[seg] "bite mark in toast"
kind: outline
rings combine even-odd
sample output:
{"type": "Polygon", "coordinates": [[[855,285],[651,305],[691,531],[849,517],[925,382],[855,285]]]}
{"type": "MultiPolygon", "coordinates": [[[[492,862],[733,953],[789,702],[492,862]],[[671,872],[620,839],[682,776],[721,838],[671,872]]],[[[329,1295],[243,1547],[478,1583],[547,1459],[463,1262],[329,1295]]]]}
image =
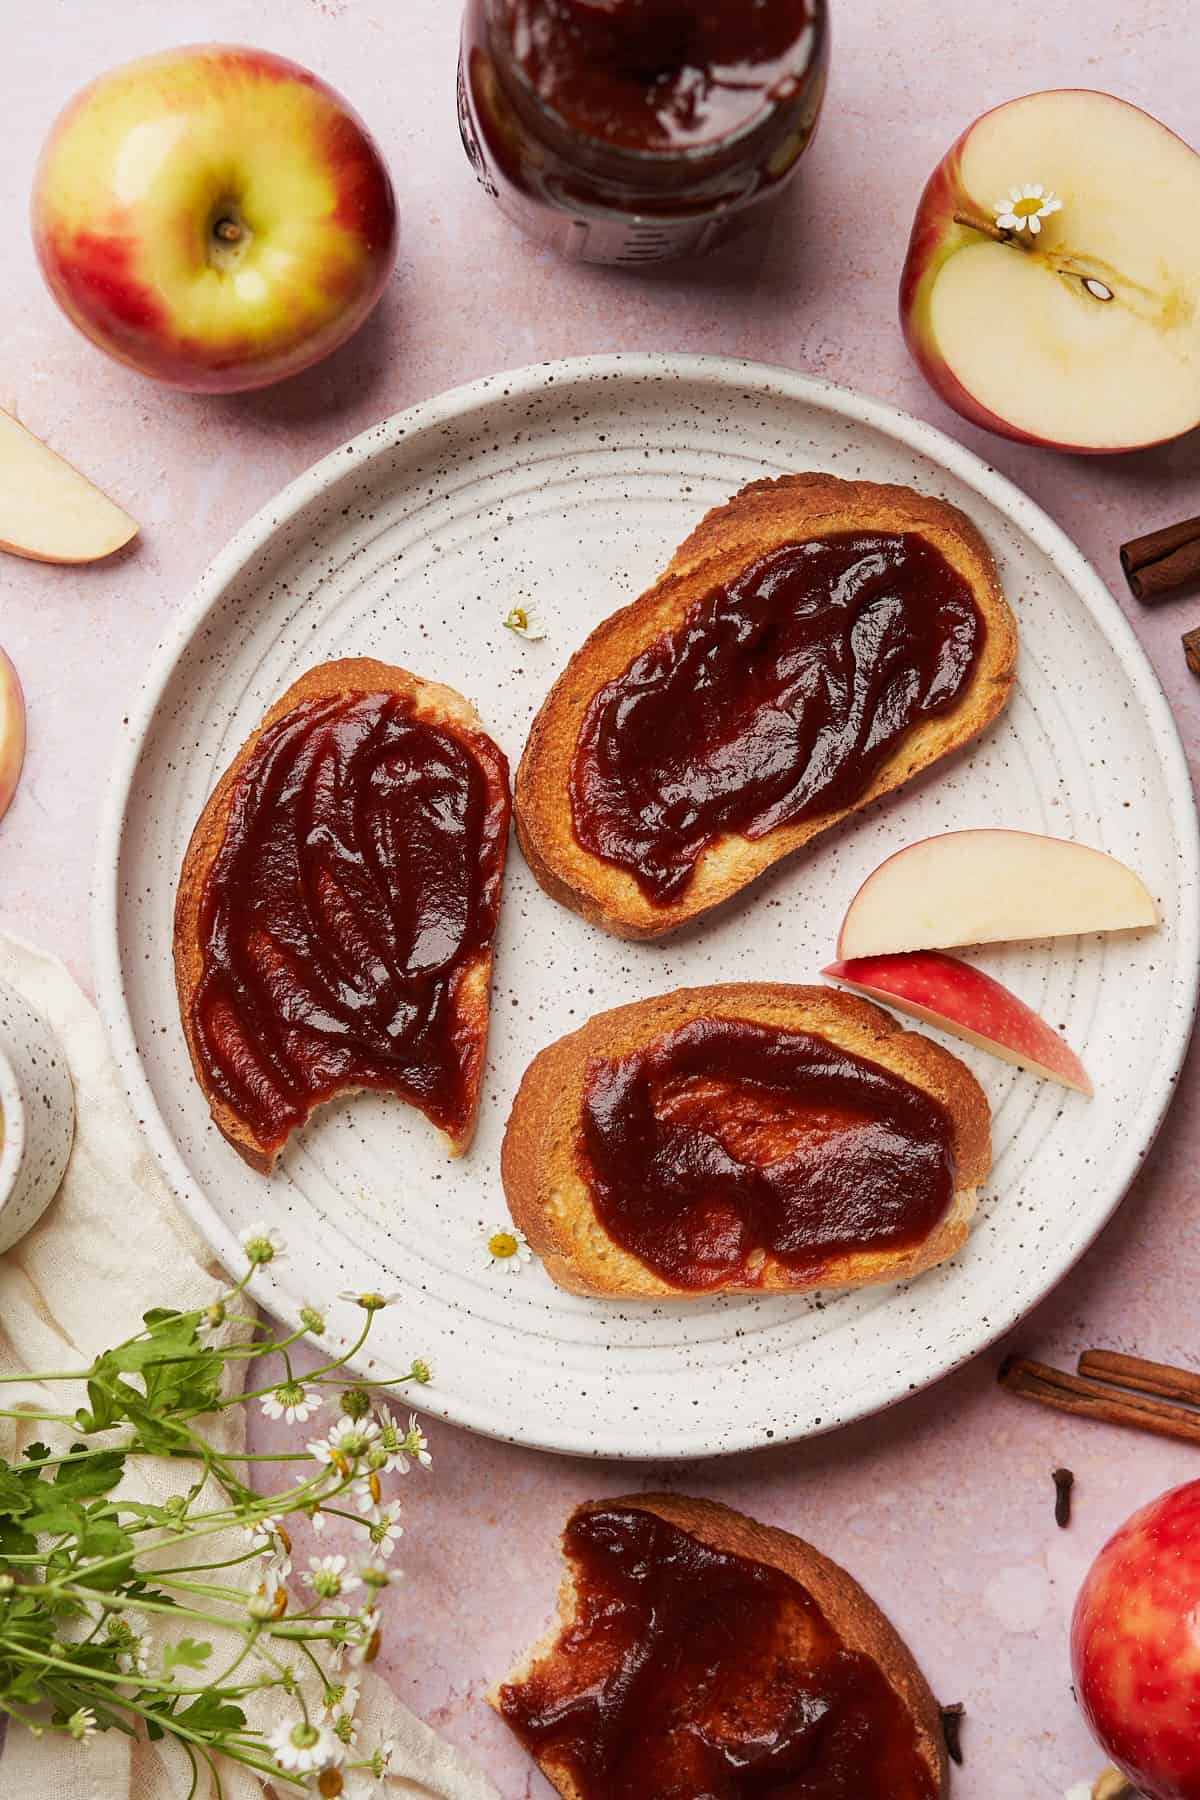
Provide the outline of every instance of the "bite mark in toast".
{"type": "Polygon", "coordinates": [[[769,1776],[777,1762],[780,1791],[794,1778],[837,1800],[942,1800],[948,1789],[948,1763],[937,1705],[911,1654],[887,1618],[852,1577],[802,1540],[705,1499],[645,1493],[581,1505],[566,1524],[558,1622],[487,1698],[525,1744],[562,1800],[656,1800],[660,1794],[683,1800],[718,1791],[738,1796],[777,1791],[769,1776]]]}
{"type": "Polygon", "coordinates": [[[352,658],[321,665],[293,683],[242,747],[202,811],[184,857],[175,912],[174,953],[180,1013],[195,1072],[219,1130],[251,1166],[267,1174],[289,1138],[327,1099],[365,1087],[395,1093],[427,1114],[458,1155],[469,1143],[478,1107],[488,1024],[490,973],[510,815],[507,763],[468,703],[452,690],[372,659],[352,658]]]}

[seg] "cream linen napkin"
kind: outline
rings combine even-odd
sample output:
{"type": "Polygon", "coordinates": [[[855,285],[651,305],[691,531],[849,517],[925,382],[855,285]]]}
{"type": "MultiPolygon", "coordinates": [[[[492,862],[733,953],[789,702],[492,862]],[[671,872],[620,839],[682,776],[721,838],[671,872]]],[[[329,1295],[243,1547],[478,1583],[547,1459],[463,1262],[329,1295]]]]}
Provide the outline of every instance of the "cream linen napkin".
{"type": "MultiPolygon", "coordinates": [[[[0,935],[0,978],[19,990],[55,1026],[66,1048],[75,1085],[78,1124],[70,1166],[61,1194],[31,1233],[0,1259],[0,1367],[6,1375],[28,1369],[80,1366],[138,1329],[147,1304],[192,1310],[210,1302],[222,1284],[221,1270],[173,1202],[130,1113],[96,1013],[59,960],[0,935]]],[[[14,1723],[0,1757],[0,1793],[4,1800],[184,1800],[191,1779],[184,1756],[173,1742],[134,1742],[112,1730],[83,1745],[59,1736],[38,1739],[14,1723]]],[[[499,1800],[494,1789],[475,1768],[399,1703],[383,1681],[364,1670],[359,1741],[370,1746],[387,1739],[394,1747],[386,1794],[423,1800],[499,1800]]],[[[145,1457],[130,1477],[143,1496],[162,1501],[175,1485],[167,1464],[145,1457]]],[[[221,1770],[227,1800],[262,1800],[264,1789],[254,1773],[226,1761],[221,1770]]],[[[49,1438],[48,1428],[0,1418],[0,1452],[10,1458],[32,1438],[49,1438]]],[[[9,1404],[36,1399],[62,1407],[62,1389],[52,1398],[33,1383],[8,1387],[9,1404]]],[[[231,1431],[241,1432],[241,1408],[223,1414],[231,1431]]]]}

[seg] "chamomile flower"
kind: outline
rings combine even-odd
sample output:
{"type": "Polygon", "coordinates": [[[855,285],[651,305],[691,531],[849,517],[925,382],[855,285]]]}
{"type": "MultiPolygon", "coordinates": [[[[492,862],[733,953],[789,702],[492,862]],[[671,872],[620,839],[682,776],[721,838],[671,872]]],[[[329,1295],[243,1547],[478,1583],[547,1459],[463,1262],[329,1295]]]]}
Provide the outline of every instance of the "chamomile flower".
{"type": "Polygon", "coordinates": [[[524,1234],[513,1224],[490,1232],[485,1238],[482,1259],[485,1267],[510,1275],[518,1274],[532,1259],[532,1253],[524,1234]]]}
{"type": "Polygon", "coordinates": [[[1052,190],[1039,183],[1028,183],[1009,189],[1008,198],[994,202],[993,209],[999,229],[1020,232],[1028,228],[1032,237],[1040,234],[1043,220],[1062,209],[1062,202],[1052,190]]]}
{"type": "Polygon", "coordinates": [[[399,1540],[403,1533],[403,1529],[395,1512],[381,1511],[367,1524],[368,1533],[374,1552],[385,1560],[390,1559],[399,1540]]]}
{"type": "Polygon", "coordinates": [[[318,1771],[341,1760],[341,1749],[327,1726],[313,1724],[302,1718],[281,1723],[269,1736],[268,1742],[276,1762],[281,1769],[289,1773],[302,1774],[318,1771]]]}
{"type": "Polygon", "coordinates": [[[358,1292],[350,1290],[343,1290],[338,1292],[338,1298],[356,1304],[365,1310],[372,1313],[399,1302],[402,1297],[401,1293],[397,1291],[385,1293],[375,1292],[358,1292]]]}
{"type": "Polygon", "coordinates": [[[516,605],[510,609],[502,621],[504,628],[521,638],[531,641],[540,641],[547,635],[540,615],[533,607],[521,605],[516,605]]]}
{"type": "Polygon", "coordinates": [[[359,1513],[366,1519],[374,1520],[378,1515],[382,1502],[382,1487],[379,1473],[372,1468],[352,1485],[352,1494],[359,1513]]]}
{"type": "Polygon", "coordinates": [[[307,1388],[300,1382],[293,1379],[282,1382],[268,1393],[260,1397],[261,1410],[270,1418],[276,1419],[283,1418],[287,1424],[306,1423],[310,1416],[323,1406],[325,1398],[314,1388],[307,1388]]]}
{"type": "Polygon", "coordinates": [[[309,1557],[309,1570],[302,1575],[302,1580],[318,1599],[327,1601],[363,1586],[359,1576],[347,1571],[347,1558],[342,1555],[326,1555],[319,1557],[309,1557]]]}
{"type": "Polygon", "coordinates": [[[366,1767],[354,1769],[351,1779],[351,1786],[345,1790],[346,1800],[387,1800],[387,1796],[394,1791],[387,1785],[387,1778],[394,1752],[394,1744],[388,1740],[377,1747],[366,1767]]]}
{"type": "Polygon", "coordinates": [[[145,1616],[135,1610],[129,1610],[117,1615],[110,1616],[105,1626],[105,1642],[116,1651],[116,1667],[123,1673],[143,1678],[149,1674],[149,1646],[148,1639],[149,1623],[145,1616]]]}
{"type": "MultiPolygon", "coordinates": [[[[367,1454],[379,1436],[379,1428],[373,1419],[351,1420],[343,1416],[333,1427],[324,1441],[329,1453],[325,1459],[340,1467],[351,1465],[367,1454]]],[[[310,1444],[310,1452],[317,1453],[310,1444]]]]}
{"type": "Polygon", "coordinates": [[[407,1472],[406,1439],[399,1419],[386,1405],[379,1403],[376,1407],[376,1416],[380,1429],[377,1450],[385,1459],[379,1465],[379,1473],[407,1472]]]}
{"type": "Polygon", "coordinates": [[[92,1707],[84,1706],[75,1710],[66,1721],[66,1729],[74,1740],[88,1743],[96,1735],[97,1727],[96,1715],[92,1707]]]}
{"type": "Polygon", "coordinates": [[[284,1259],[287,1254],[285,1242],[281,1233],[276,1228],[268,1228],[264,1220],[254,1222],[240,1233],[240,1242],[249,1261],[254,1265],[263,1265],[284,1259]]]}
{"type": "Polygon", "coordinates": [[[337,1681],[327,1685],[323,1697],[323,1711],[331,1717],[344,1712],[352,1715],[356,1712],[360,1696],[360,1678],[355,1675],[350,1675],[343,1681],[337,1681]]]}
{"type": "Polygon", "coordinates": [[[269,1568],[261,1584],[246,1600],[246,1610],[251,1619],[261,1622],[280,1619],[287,1610],[288,1596],[282,1580],[269,1568]]]}

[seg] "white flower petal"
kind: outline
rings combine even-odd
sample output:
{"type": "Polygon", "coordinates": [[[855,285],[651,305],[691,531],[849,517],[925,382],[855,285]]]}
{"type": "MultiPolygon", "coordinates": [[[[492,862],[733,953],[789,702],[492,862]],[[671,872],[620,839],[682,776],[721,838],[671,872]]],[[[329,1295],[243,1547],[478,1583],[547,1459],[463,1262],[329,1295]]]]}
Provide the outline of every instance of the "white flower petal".
{"type": "Polygon", "coordinates": [[[1040,217],[1036,214],[1032,214],[1028,220],[1028,227],[1031,235],[1036,236],[1040,234],[1041,228],[1041,222],[1040,217]]]}

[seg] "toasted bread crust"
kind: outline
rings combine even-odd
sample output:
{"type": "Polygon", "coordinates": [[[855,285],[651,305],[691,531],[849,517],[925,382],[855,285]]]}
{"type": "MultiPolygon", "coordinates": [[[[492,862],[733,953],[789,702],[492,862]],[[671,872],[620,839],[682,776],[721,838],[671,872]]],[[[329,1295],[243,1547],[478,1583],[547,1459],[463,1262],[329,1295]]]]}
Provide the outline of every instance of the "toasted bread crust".
{"type": "Polygon", "coordinates": [[[844,819],[897,788],[976,737],[1002,710],[1013,686],[1017,653],[1016,623],[1003,595],[993,558],[978,530],[957,507],[904,487],[846,480],[823,474],[799,474],[754,483],[708,514],[676,552],[664,574],[645,594],[601,623],[571,659],[534,720],[515,782],[517,840],[536,879],[554,898],[620,937],[647,939],[663,936],[725,901],[781,859],[844,819]],[[855,805],[783,825],[756,840],[730,833],[706,846],[682,895],[661,906],[646,897],[632,874],[590,853],[575,837],[568,788],[569,775],[585,713],[598,690],[621,673],[648,644],[679,625],[690,606],[713,589],[734,579],[748,564],[780,546],[846,530],[920,532],[967,582],[986,625],[985,643],[966,690],[952,710],[922,721],[904,735],[855,805]]]}
{"type": "MultiPolygon", "coordinates": [[[[584,1503],[569,1520],[606,1508],[631,1508],[654,1514],[715,1550],[730,1553],[777,1568],[798,1582],[810,1593],[848,1649],[871,1656],[913,1720],[919,1752],[929,1769],[940,1800],[944,1800],[949,1790],[949,1768],[939,1706],[906,1644],[883,1612],[849,1573],[792,1533],[764,1525],[717,1502],[684,1496],[650,1493],[584,1503]]],[[[557,1620],[550,1630],[487,1695],[488,1703],[502,1715],[501,1689],[526,1680],[536,1667],[555,1660],[562,1632],[575,1618],[575,1577],[568,1562],[560,1587],[557,1620]]],[[[546,1758],[536,1758],[542,1772],[563,1800],[584,1800],[570,1772],[546,1758]]]]}
{"type": "MultiPolygon", "coordinates": [[[[246,1121],[209,1087],[198,1051],[193,1022],[193,1005],[204,968],[199,920],[207,878],[223,841],[235,786],[265,731],[301,703],[355,692],[392,693],[409,699],[414,714],[451,733],[475,753],[491,783],[502,779],[507,797],[507,765],[470,703],[454,690],[370,658],[347,658],[326,663],[307,672],[271,707],[216,786],[194,828],[182,864],[175,909],[173,943],[177,994],[182,1022],[195,1074],[219,1131],[252,1168],[269,1175],[280,1151],[260,1141],[246,1121]]],[[[471,1050],[467,1081],[472,1103],[464,1132],[449,1140],[451,1155],[461,1155],[469,1145],[477,1114],[487,1037],[492,945],[459,972],[453,1000],[471,1050]]],[[[503,844],[497,880],[503,874],[503,844]]]]}
{"type": "Polygon", "coordinates": [[[507,1125],[501,1156],[502,1179],[512,1217],[557,1283],[572,1292],[603,1296],[696,1299],[718,1292],[761,1292],[854,1287],[911,1278],[954,1254],[966,1238],[979,1186],[991,1168],[990,1109],[982,1089],[960,1059],[922,1035],[905,1029],[882,1007],[834,989],[747,982],[681,990],[603,1012],[538,1054],[523,1076],[507,1125]],[[596,1213],[589,1187],[577,1165],[576,1150],[586,1068],[590,1057],[618,1058],[697,1018],[730,1017],[817,1034],[898,1074],[938,1100],[950,1114],[956,1167],[956,1190],[951,1210],[928,1238],[904,1252],[856,1251],[832,1260],[817,1277],[807,1278],[768,1256],[753,1287],[728,1286],[701,1292],[674,1287],[610,1237],[596,1213]]]}

